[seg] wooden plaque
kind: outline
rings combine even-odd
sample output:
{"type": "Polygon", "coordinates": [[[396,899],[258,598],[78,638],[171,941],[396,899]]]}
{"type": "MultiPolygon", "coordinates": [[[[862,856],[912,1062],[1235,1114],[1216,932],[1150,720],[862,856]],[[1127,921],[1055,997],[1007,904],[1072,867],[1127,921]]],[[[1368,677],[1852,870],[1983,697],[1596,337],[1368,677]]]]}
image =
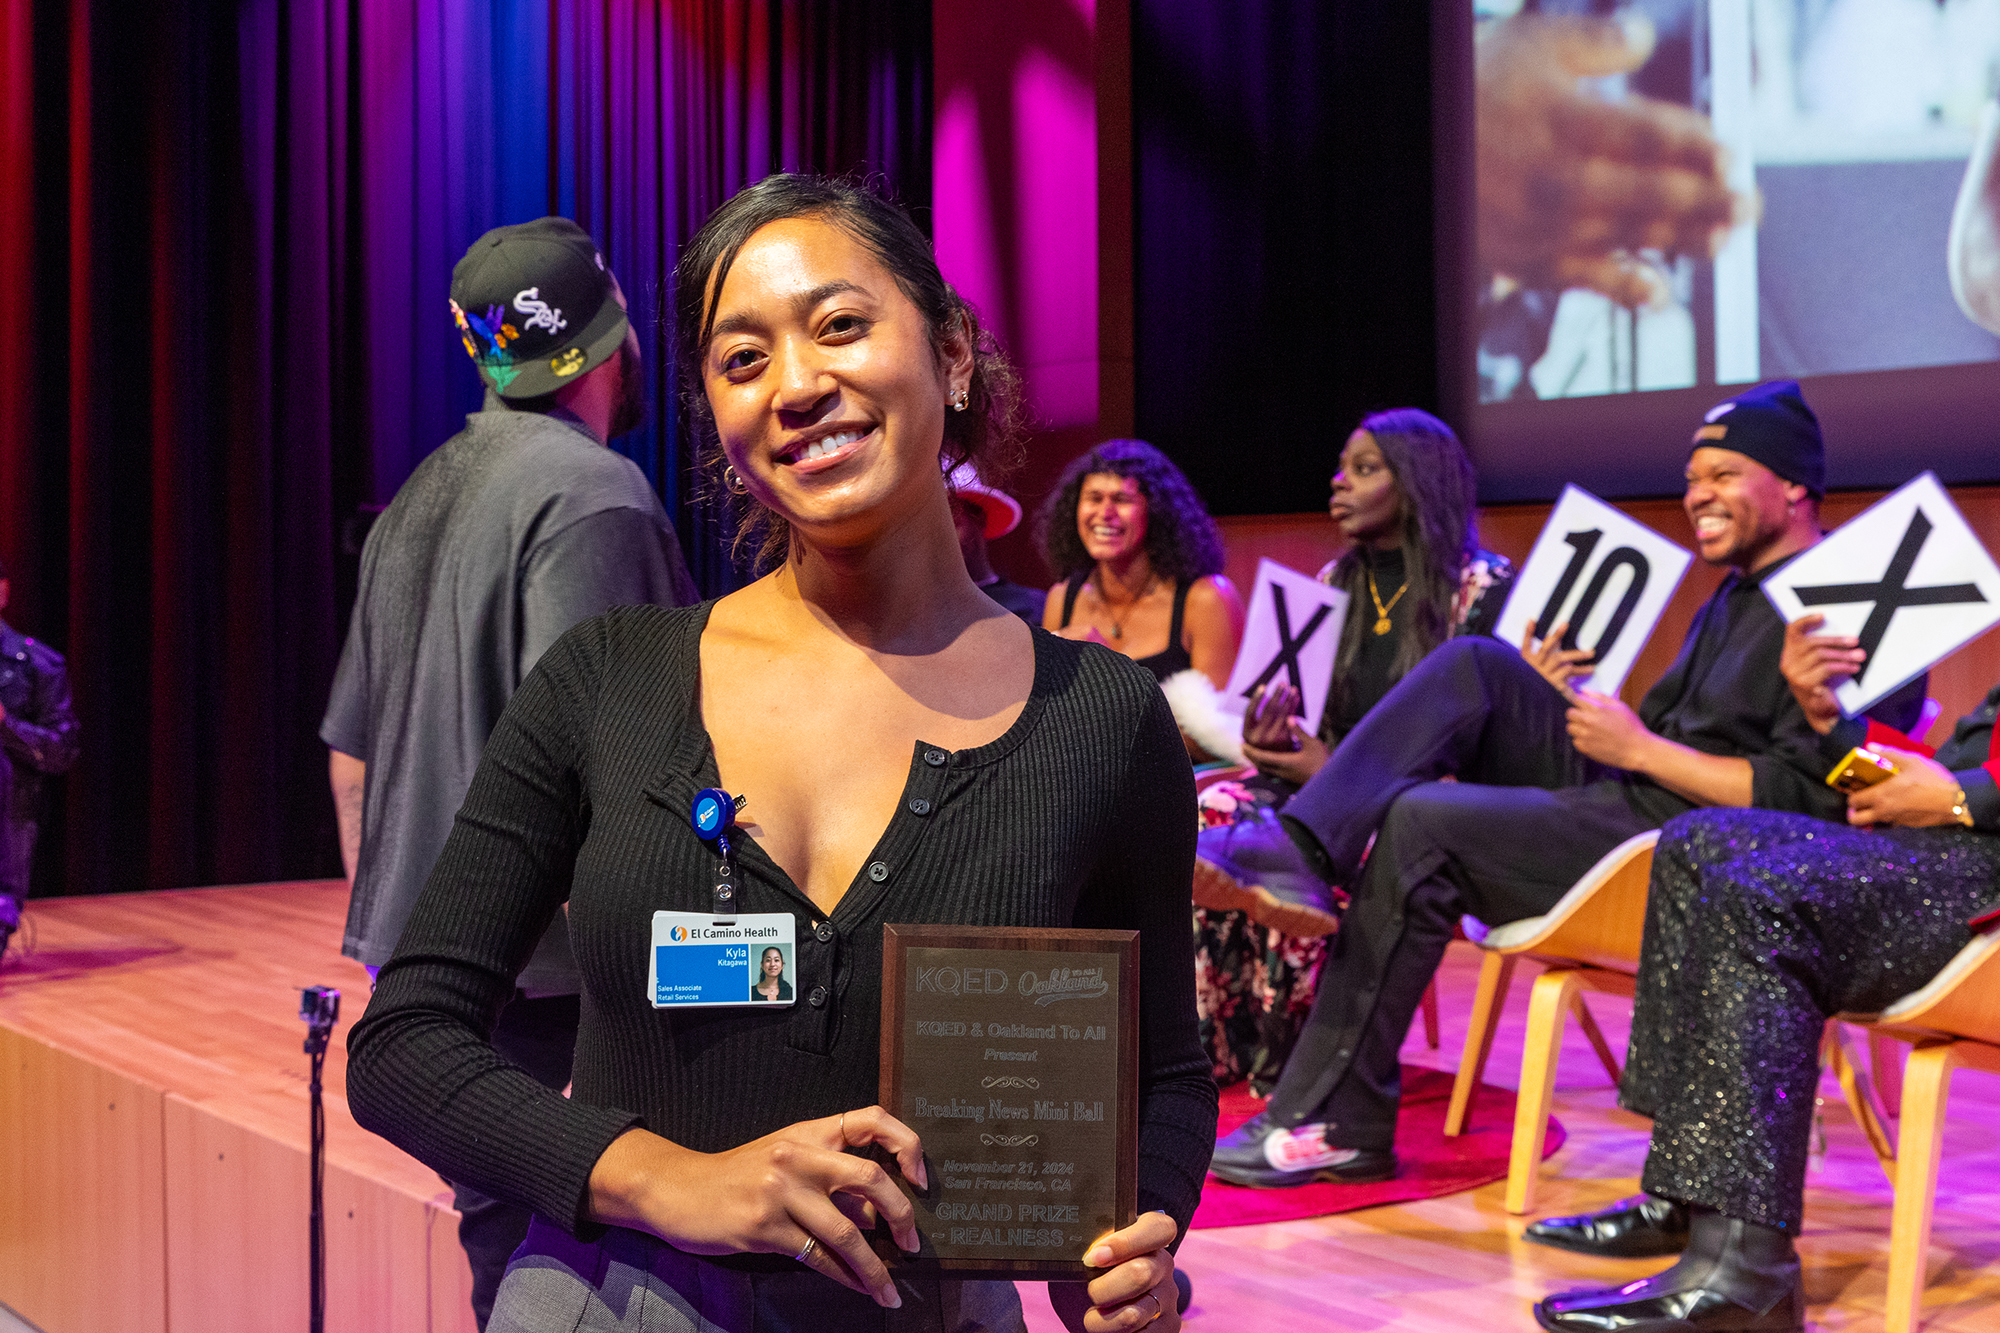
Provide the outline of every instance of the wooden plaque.
{"type": "Polygon", "coordinates": [[[893,925],[884,926],[880,1099],[884,1108],[922,1135],[929,1182],[922,1192],[891,1170],[915,1205],[923,1250],[907,1256],[878,1228],[876,1248],[896,1271],[1026,1280],[1085,1280],[1097,1273],[1081,1257],[1102,1234],[1131,1224],[1137,1217],[1138,935],[1133,931],[893,925]]]}

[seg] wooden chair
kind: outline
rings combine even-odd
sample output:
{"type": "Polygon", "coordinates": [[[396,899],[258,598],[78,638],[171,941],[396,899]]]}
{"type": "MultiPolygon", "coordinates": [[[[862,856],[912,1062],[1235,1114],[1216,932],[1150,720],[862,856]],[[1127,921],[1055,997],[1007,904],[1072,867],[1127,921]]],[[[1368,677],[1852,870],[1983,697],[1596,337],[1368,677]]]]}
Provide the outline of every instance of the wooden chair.
{"type": "MultiPolygon", "coordinates": [[[[1959,1067],[2000,1074],[2000,932],[1988,932],[1969,943],[1929,984],[1875,1015],[1841,1015],[1842,1020],[1862,1026],[1873,1040],[1886,1036],[1916,1043],[1901,1073],[1900,1126],[1893,1157],[1883,1164],[1893,1172],[1894,1193],[1885,1317],[1886,1333],[1911,1333],[1919,1323],[1950,1078],[1959,1067]]],[[[1874,1120],[1867,1098],[1856,1098],[1850,1089],[1848,1098],[1874,1143],[1886,1142],[1886,1134],[1874,1120]]],[[[1844,1054],[1837,1062],[1846,1090],[1857,1058],[1844,1054]]]]}
{"type": "Polygon", "coordinates": [[[1653,850],[1659,835],[1655,829],[1629,839],[1606,854],[1545,915],[1492,928],[1479,943],[1485,952],[1463,1054],[1445,1124],[1448,1137],[1464,1132],[1473,1095],[1482,1077],[1516,964],[1524,958],[1546,965],[1531,994],[1506,1194],[1507,1211],[1526,1214],[1533,1205],[1566,1014],[1573,1010],[1613,1082],[1622,1076],[1617,1061],[1581,999],[1585,990],[1628,996],[1633,995],[1653,850]]]}

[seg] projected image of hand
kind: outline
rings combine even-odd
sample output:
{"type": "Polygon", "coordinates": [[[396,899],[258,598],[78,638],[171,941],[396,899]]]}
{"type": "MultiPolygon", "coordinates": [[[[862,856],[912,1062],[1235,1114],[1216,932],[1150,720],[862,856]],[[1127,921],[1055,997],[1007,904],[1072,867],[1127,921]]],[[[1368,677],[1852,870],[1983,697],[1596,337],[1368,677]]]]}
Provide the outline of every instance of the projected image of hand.
{"type": "Polygon", "coordinates": [[[2000,333],[2000,100],[1986,104],[1956,202],[1948,243],[1948,272],[1954,297],[1965,315],[1991,332],[2000,333]]]}
{"type": "Polygon", "coordinates": [[[1589,288],[1630,309],[1666,300],[1666,277],[1646,255],[1711,257],[1733,226],[1754,216],[1755,202],[1726,184],[1726,159],[1705,117],[1683,107],[1629,93],[1613,101],[1590,82],[1640,69],[1652,54],[1656,34],[1650,20],[1636,12],[1604,16],[1515,15],[1484,27],[1476,46],[1478,248],[1481,266],[1496,277],[1537,288],[1589,288]]]}

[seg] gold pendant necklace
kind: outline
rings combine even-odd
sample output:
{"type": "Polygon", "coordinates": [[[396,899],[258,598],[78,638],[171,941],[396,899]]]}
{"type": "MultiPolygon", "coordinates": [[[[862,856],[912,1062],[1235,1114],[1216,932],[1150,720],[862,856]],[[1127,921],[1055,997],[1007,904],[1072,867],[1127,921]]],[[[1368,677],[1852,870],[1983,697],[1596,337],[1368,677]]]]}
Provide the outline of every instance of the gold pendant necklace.
{"type": "Polygon", "coordinates": [[[1373,633],[1378,636],[1388,635],[1393,628],[1390,612],[1407,590],[1408,584],[1407,578],[1385,605],[1380,597],[1371,567],[1366,571],[1368,586],[1373,603],[1378,613],[1378,617],[1373,626],[1373,633]]]}

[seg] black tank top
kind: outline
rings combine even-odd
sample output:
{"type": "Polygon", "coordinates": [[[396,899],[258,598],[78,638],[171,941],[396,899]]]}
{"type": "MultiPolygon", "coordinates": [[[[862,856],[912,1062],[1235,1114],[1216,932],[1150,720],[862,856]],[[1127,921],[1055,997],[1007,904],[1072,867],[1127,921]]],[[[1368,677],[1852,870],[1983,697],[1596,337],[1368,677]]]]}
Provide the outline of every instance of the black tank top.
{"type": "MultiPolygon", "coordinates": [[[[1183,642],[1183,629],[1185,605],[1193,581],[1179,581],[1176,585],[1172,610],[1168,645],[1163,651],[1147,657],[1134,659],[1138,664],[1152,672],[1157,680],[1163,681],[1174,674],[1192,667],[1191,657],[1183,642]]],[[[1068,581],[1065,591],[1059,628],[1067,628],[1071,620],[1074,606],[1088,575],[1080,573],[1068,581]]]]}

